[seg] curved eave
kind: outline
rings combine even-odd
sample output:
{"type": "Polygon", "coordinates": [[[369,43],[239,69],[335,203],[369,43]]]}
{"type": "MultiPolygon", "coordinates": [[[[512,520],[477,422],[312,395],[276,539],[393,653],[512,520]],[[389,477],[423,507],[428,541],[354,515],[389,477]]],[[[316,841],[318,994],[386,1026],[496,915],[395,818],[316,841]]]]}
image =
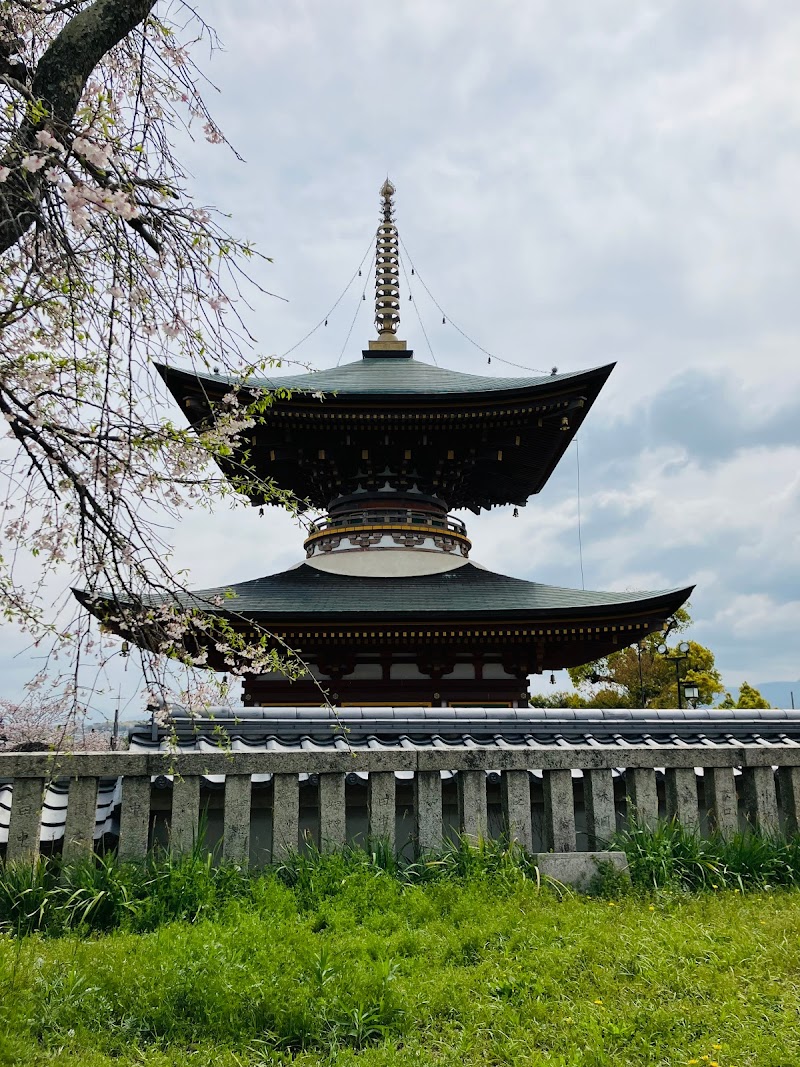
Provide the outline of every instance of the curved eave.
{"type": "Polygon", "coordinates": [[[224,395],[232,390],[243,389],[252,392],[290,391],[293,395],[275,401],[284,409],[288,406],[303,408],[324,402],[336,411],[377,407],[396,410],[407,407],[478,406],[484,407],[539,401],[582,390],[587,391],[587,408],[595,398],[614,368],[615,362],[586,370],[534,378],[504,379],[450,372],[454,384],[452,388],[419,388],[410,390],[378,388],[325,388],[324,372],[276,379],[254,378],[246,381],[232,376],[201,373],[157,363],[156,368],[180,405],[187,391],[197,391],[210,405],[219,402],[224,395]],[[459,379],[465,379],[462,387],[455,387],[459,379]]]}
{"type": "MultiPolygon", "coordinates": [[[[428,611],[412,608],[393,610],[336,611],[314,612],[300,610],[280,612],[268,610],[243,610],[239,613],[222,609],[203,609],[234,621],[245,616],[267,629],[280,627],[331,626],[378,624],[393,625],[393,620],[421,620],[426,625],[440,624],[466,626],[490,623],[497,626],[506,624],[555,625],[566,622],[583,623],[610,622],[616,619],[632,620],[642,618],[671,616],[689,597],[695,587],[691,586],[681,589],[666,591],[640,599],[608,604],[582,605],[560,608],[554,607],[507,609],[494,608],[490,605],[481,609],[444,610],[428,611]]],[[[192,606],[200,607],[200,602],[192,606]]]]}
{"type": "MultiPolygon", "coordinates": [[[[302,649],[305,656],[330,651],[333,647],[414,648],[427,646],[511,650],[530,657],[530,667],[538,672],[572,667],[596,660],[638,641],[658,629],[690,597],[693,586],[600,603],[582,602],[574,605],[511,608],[498,604],[453,606],[452,610],[420,610],[419,605],[402,610],[395,608],[338,611],[330,609],[303,610],[302,600],[282,611],[243,605],[237,610],[206,606],[218,591],[206,591],[186,600],[186,605],[226,618],[238,632],[256,639],[255,627],[266,637],[269,645],[282,653],[289,649],[302,649]]],[[[157,626],[145,627],[135,624],[135,612],[129,613],[130,624],[109,621],[104,603],[113,609],[114,602],[76,592],[77,598],[115,634],[155,651],[162,645],[157,626]]],[[[209,669],[229,670],[233,663],[216,650],[216,638],[197,635],[174,647],[175,654],[205,650],[209,669]]],[[[376,579],[382,583],[403,583],[404,579],[376,579]]]]}
{"type": "Polygon", "coordinates": [[[100,594],[94,594],[84,589],[72,587],[71,592],[81,606],[99,621],[103,629],[131,642],[140,648],[156,653],[159,649],[162,641],[162,637],[153,623],[142,624],[136,620],[137,606],[132,602],[100,594]]]}
{"type": "MultiPolygon", "coordinates": [[[[305,566],[252,582],[198,591],[180,598],[180,606],[244,624],[250,621],[268,629],[338,626],[391,625],[397,620],[412,626],[416,621],[428,625],[514,624],[603,623],[622,618],[629,620],[669,617],[689,598],[695,586],[652,592],[616,594],[552,587],[494,574],[468,565],[455,572],[462,589],[448,597],[445,592],[450,574],[410,578],[372,578],[344,577],[314,570],[315,583],[292,582],[298,571],[310,573],[313,569],[305,566]],[[493,590],[492,579],[499,583],[493,590]]],[[[118,601],[74,589],[74,595],[84,607],[101,619],[120,607],[118,601]]]]}

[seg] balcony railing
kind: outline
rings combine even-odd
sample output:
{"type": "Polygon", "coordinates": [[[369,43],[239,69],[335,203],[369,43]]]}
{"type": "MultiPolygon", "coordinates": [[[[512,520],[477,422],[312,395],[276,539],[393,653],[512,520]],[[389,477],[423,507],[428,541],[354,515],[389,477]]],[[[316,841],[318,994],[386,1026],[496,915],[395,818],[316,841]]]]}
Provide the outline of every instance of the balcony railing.
{"type": "Polygon", "coordinates": [[[439,848],[447,835],[460,832],[476,839],[508,834],[529,851],[565,853],[603,849],[623,819],[633,813],[644,824],[673,817],[688,826],[731,832],[751,824],[764,830],[796,831],[800,812],[800,744],[719,746],[520,748],[510,746],[393,748],[368,750],[144,753],[0,754],[0,817],[10,808],[6,852],[8,861],[35,857],[41,845],[43,799],[60,788],[67,796],[62,853],[73,860],[97,846],[117,848],[121,859],[139,859],[159,841],[179,852],[192,848],[204,817],[208,846],[227,861],[242,863],[274,860],[311,837],[324,849],[372,837],[402,848],[410,840],[418,853],[439,848]],[[114,816],[98,818],[98,786],[114,816]]]}
{"type": "Polygon", "coordinates": [[[326,516],[310,523],[308,530],[309,537],[321,533],[334,533],[342,528],[385,526],[411,526],[445,532],[451,532],[466,538],[466,526],[462,521],[449,516],[440,516],[420,511],[396,509],[361,509],[332,517],[326,516]]]}

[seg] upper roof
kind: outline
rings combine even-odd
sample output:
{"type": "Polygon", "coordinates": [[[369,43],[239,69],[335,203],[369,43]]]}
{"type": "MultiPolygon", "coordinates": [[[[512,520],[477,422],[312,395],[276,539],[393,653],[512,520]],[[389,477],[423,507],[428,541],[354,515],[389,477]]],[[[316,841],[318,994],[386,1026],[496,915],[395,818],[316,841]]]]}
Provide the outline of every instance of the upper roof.
{"type": "Polygon", "coordinates": [[[531,372],[517,377],[482,375],[441,368],[417,360],[397,334],[400,321],[400,246],[394,213],[394,186],[388,179],[381,185],[381,220],[376,233],[375,270],[375,322],[378,335],[362,353],[362,358],[341,366],[295,375],[227,375],[156,365],[188,419],[197,430],[211,426],[231,390],[245,403],[270,393],[269,403],[258,403],[252,431],[242,435],[233,453],[216,459],[224,473],[259,506],[272,500],[263,483],[293,492],[301,508],[324,508],[334,499],[387,488],[437,497],[453,509],[466,508],[476,511],[511,503],[521,506],[544,486],[606,381],[614,364],[564,374],[531,372]]]}
{"type": "MultiPolygon", "coordinates": [[[[388,357],[369,354],[356,361],[337,367],[300,374],[270,377],[256,376],[246,379],[244,384],[249,388],[311,392],[321,392],[327,395],[334,394],[342,398],[351,395],[365,396],[388,395],[462,395],[490,393],[515,393],[550,386],[603,371],[607,377],[614,364],[574,372],[521,377],[495,377],[450,370],[416,360],[411,353],[388,357]]],[[[241,379],[224,375],[208,375],[157,365],[159,370],[166,379],[170,373],[237,386],[242,384],[241,379]]]]}
{"type": "Polygon", "coordinates": [[[574,373],[520,378],[495,378],[441,369],[404,356],[371,356],[345,366],[307,374],[270,377],[224,376],[161,365],[157,367],[189,421],[198,429],[211,424],[227,393],[238,390],[245,399],[269,390],[275,400],[256,414],[253,431],[242,436],[242,450],[229,460],[217,459],[222,469],[258,506],[269,500],[257,483],[241,475],[243,470],[289,491],[312,507],[326,508],[331,498],[384,487],[386,470],[394,472],[398,489],[412,489],[444,499],[450,508],[480,509],[510,503],[520,505],[542,489],[582,423],[613,368],[613,364],[574,373]]]}

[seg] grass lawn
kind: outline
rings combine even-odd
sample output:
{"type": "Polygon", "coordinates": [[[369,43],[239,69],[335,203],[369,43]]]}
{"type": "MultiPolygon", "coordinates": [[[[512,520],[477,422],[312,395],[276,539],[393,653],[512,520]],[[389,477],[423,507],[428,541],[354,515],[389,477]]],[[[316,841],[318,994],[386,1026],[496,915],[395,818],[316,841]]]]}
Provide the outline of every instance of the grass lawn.
{"type": "Polygon", "coordinates": [[[800,890],[625,895],[616,900],[566,896],[540,889],[520,872],[479,872],[411,886],[382,871],[337,869],[335,864],[293,888],[274,876],[258,881],[246,899],[229,899],[208,918],[166,923],[148,932],[0,936],[0,1064],[249,1066],[265,1064],[460,1065],[515,1064],[587,1067],[696,1064],[700,1067],[797,1067],[800,1063],[800,890]]]}

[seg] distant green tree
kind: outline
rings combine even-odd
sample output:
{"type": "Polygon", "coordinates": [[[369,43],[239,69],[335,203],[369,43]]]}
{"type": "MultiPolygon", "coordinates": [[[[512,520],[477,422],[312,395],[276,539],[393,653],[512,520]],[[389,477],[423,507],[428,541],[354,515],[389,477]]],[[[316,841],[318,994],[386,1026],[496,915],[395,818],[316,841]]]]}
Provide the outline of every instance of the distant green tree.
{"type": "MultiPolygon", "coordinates": [[[[568,670],[574,686],[586,700],[584,707],[632,707],[675,708],[678,704],[677,684],[675,663],[656,650],[665,640],[664,634],[660,632],[648,636],[636,645],[629,646],[598,660],[568,670]]],[[[680,683],[694,683],[700,691],[699,704],[709,706],[724,688],[711,650],[693,641],[688,641],[689,647],[686,659],[680,661],[680,683]]],[[[686,608],[680,608],[669,625],[669,634],[680,634],[691,624],[691,618],[686,608]]]]}
{"type": "Polygon", "coordinates": [[[580,708],[588,706],[587,701],[578,693],[561,690],[547,694],[535,693],[530,695],[530,705],[537,708],[580,708]]]}
{"type": "Polygon", "coordinates": [[[738,700],[734,701],[730,692],[726,692],[725,696],[719,706],[720,708],[733,709],[767,709],[772,706],[765,699],[758,690],[744,681],[740,687],[738,700]]]}

